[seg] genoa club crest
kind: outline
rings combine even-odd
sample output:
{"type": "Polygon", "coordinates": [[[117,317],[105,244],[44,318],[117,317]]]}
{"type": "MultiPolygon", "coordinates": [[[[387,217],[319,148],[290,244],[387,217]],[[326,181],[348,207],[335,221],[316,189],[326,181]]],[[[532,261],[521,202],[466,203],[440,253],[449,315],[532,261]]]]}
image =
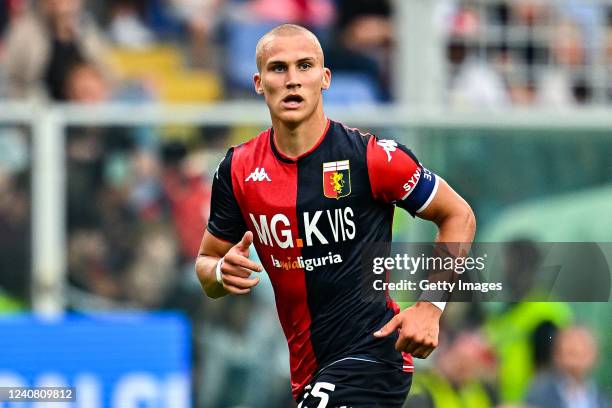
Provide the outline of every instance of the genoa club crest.
{"type": "Polygon", "coordinates": [[[331,162],[323,163],[323,189],[325,197],[339,199],[339,198],[348,196],[351,192],[350,171],[349,160],[345,160],[343,161],[331,162]]]}

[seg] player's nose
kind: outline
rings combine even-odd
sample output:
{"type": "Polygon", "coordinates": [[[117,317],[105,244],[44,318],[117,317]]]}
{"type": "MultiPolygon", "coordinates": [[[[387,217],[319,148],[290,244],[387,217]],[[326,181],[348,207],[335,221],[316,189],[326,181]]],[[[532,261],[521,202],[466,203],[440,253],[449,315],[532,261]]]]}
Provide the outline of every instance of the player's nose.
{"type": "Polygon", "coordinates": [[[301,82],[297,71],[294,67],[290,67],[287,71],[286,82],[286,87],[289,88],[301,87],[301,82]]]}

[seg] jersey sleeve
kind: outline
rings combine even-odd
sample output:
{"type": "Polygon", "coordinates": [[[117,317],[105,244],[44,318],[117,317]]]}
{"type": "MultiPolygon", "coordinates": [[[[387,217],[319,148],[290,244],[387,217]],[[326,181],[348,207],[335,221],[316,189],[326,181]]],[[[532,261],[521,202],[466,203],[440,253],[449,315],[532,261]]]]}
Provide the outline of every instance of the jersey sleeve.
{"type": "Polygon", "coordinates": [[[213,177],[211,204],[210,215],[207,228],[210,233],[216,237],[232,243],[236,243],[240,241],[247,229],[246,225],[234,193],[231,172],[231,166],[233,154],[233,147],[227,153],[225,157],[220,163],[213,177]]]}
{"type": "Polygon", "coordinates": [[[393,204],[406,210],[413,216],[425,210],[437,192],[439,178],[434,173],[423,167],[413,153],[403,145],[393,140],[382,139],[372,136],[368,142],[367,149],[367,164],[372,193],[375,200],[393,204]]]}

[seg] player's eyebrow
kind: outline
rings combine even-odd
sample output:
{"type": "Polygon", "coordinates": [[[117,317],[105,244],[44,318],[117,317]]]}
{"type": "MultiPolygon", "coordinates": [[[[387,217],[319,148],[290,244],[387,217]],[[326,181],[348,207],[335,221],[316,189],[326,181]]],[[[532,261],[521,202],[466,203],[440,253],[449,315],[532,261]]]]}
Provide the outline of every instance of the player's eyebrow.
{"type": "Polygon", "coordinates": [[[276,65],[280,65],[287,64],[287,62],[282,60],[273,60],[266,63],[266,65],[267,67],[276,65]]]}
{"type": "Polygon", "coordinates": [[[298,60],[297,63],[298,64],[306,62],[314,63],[316,59],[312,57],[306,57],[298,60]]]}
{"type": "MultiPolygon", "coordinates": [[[[266,67],[268,67],[278,65],[286,65],[290,63],[290,62],[283,60],[272,60],[266,63],[266,67]]],[[[313,63],[316,59],[313,57],[304,57],[299,59],[294,63],[298,64],[306,62],[310,62],[313,63]]]]}

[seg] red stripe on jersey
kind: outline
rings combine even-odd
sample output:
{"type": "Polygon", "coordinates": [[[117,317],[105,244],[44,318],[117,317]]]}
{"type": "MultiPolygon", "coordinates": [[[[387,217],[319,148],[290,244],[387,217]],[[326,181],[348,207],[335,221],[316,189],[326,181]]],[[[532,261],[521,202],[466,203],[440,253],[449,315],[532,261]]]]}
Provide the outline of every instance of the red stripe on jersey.
{"type": "Polygon", "coordinates": [[[274,289],[276,305],[280,322],[289,345],[292,389],[293,393],[296,398],[310,381],[318,367],[310,336],[311,316],[308,306],[305,270],[296,266],[302,254],[299,238],[298,222],[296,210],[298,181],[297,164],[282,162],[275,157],[270,146],[270,131],[266,131],[253,140],[235,148],[232,163],[232,178],[235,195],[247,226],[253,233],[255,246],[261,262],[269,275],[274,289]],[[248,178],[252,174],[258,174],[261,176],[248,178]],[[267,178],[263,177],[264,171],[267,178]]]}
{"type": "Polygon", "coordinates": [[[397,147],[397,143],[391,140],[381,140],[371,136],[367,146],[367,164],[373,196],[376,200],[389,203],[404,199],[414,188],[421,175],[421,170],[419,165],[409,154],[397,147]]]}

